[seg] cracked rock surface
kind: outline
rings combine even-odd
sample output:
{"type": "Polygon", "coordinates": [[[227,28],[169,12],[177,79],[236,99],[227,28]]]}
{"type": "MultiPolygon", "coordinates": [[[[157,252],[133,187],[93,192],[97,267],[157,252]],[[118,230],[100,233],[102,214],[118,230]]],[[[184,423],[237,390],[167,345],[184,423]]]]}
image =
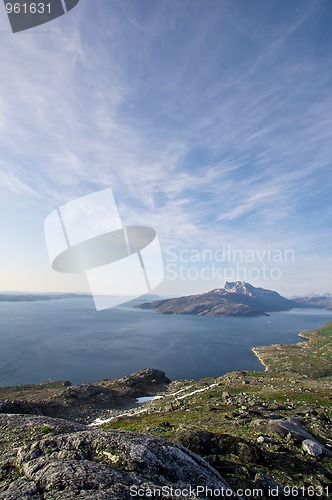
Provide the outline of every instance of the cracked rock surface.
{"type": "MultiPolygon", "coordinates": [[[[198,485],[207,485],[214,490],[228,487],[218,472],[200,457],[182,446],[169,443],[162,439],[148,435],[124,431],[101,430],[97,429],[82,430],[83,426],[72,427],[68,433],[65,424],[57,419],[48,419],[56,427],[58,421],[60,426],[44,438],[13,449],[4,454],[0,463],[0,478],[8,478],[0,486],[0,498],[4,500],[45,499],[71,499],[75,497],[90,499],[124,500],[130,498],[130,487],[159,488],[166,486],[175,488],[183,488],[189,485],[193,488],[198,485]]],[[[23,427],[31,424],[31,417],[36,423],[40,417],[21,416],[16,417],[23,427]]]]}

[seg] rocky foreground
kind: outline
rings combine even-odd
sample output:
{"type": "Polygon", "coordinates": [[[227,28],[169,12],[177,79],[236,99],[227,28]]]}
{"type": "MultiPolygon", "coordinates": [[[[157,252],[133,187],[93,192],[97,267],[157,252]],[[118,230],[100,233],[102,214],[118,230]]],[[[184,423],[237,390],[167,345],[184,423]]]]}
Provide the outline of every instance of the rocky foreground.
{"type": "Polygon", "coordinates": [[[318,331],[304,334],[310,340],[291,346],[276,346],[257,348],[256,352],[267,368],[265,372],[233,372],[217,378],[197,381],[169,381],[162,371],[147,369],[127,377],[72,387],[68,381],[0,389],[0,498],[5,500],[24,499],[70,499],[74,498],[118,500],[136,498],[330,498],[332,494],[332,412],[331,401],[332,371],[332,323],[318,331]],[[159,397],[139,405],[136,399],[144,396],[159,397]]]}

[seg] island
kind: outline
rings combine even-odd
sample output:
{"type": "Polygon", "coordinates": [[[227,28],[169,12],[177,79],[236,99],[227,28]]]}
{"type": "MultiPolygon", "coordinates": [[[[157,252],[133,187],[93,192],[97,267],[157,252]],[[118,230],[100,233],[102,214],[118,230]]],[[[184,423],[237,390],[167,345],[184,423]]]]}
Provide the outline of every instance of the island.
{"type": "Polygon", "coordinates": [[[305,307],[305,305],[293,300],[282,297],[279,293],[267,289],[255,287],[249,283],[243,281],[229,282],[226,281],[224,287],[212,290],[206,293],[179,297],[143,303],[134,307],[142,309],[151,309],[162,314],[187,314],[207,316],[256,316],[267,315],[268,312],[279,311],[286,311],[296,307],[305,307]]]}

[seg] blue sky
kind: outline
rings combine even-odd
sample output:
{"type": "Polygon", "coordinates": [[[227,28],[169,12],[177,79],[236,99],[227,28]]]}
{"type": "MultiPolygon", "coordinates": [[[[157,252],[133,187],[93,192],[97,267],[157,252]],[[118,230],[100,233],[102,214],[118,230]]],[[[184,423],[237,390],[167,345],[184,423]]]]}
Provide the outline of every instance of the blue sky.
{"type": "Polygon", "coordinates": [[[82,0],[71,12],[47,24],[25,32],[11,34],[5,9],[0,9],[0,158],[1,290],[88,291],[85,276],[58,274],[51,269],[46,250],[43,225],[45,217],[58,206],[78,197],[108,187],[112,187],[123,223],[153,226],[157,230],[164,255],[166,278],[157,293],[197,293],[222,286],[223,278],[246,279],[256,286],[276,289],[285,295],[331,291],[332,251],[331,220],[332,153],[332,5],[330,1],[202,0],[82,0]],[[215,252],[223,248],[240,251],[245,259],[249,252],[257,252],[253,262],[217,262],[203,257],[206,249],[215,252]],[[294,257],[291,261],[271,262],[267,250],[283,253],[292,250],[294,257]],[[201,273],[201,268],[218,266],[219,274],[201,273]],[[262,264],[270,269],[263,277],[262,264]]]}

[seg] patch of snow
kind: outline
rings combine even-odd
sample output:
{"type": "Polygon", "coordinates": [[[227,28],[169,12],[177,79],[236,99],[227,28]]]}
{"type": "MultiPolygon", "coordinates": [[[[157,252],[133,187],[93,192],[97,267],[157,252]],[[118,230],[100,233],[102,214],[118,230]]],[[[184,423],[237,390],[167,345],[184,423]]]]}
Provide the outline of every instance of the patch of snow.
{"type": "MultiPolygon", "coordinates": [[[[204,392],[210,389],[211,388],[218,386],[217,382],[204,388],[193,391],[177,398],[178,399],[183,399],[190,396],[195,394],[197,393],[204,392]]],[[[172,397],[172,394],[171,395],[172,397]]]]}
{"type": "MultiPolygon", "coordinates": [[[[149,406],[139,410],[132,409],[120,414],[115,415],[107,419],[102,419],[98,418],[93,421],[88,427],[96,427],[114,420],[120,417],[127,416],[136,415],[146,413],[149,411],[149,406]]],[[[195,390],[180,396],[175,399],[180,400],[189,397],[195,394],[207,391],[208,390],[219,385],[218,383],[214,383],[210,385],[200,389],[195,390]]],[[[136,398],[137,403],[142,403],[153,400],[158,399],[163,399],[164,396],[153,396],[149,397],[136,398]]],[[[174,393],[169,394],[165,394],[166,397],[172,397],[188,389],[188,386],[174,393]]]]}
{"type": "Polygon", "coordinates": [[[163,398],[161,397],[163,396],[145,396],[147,397],[142,397],[136,398],[136,402],[139,404],[141,404],[150,401],[163,398]]]}

